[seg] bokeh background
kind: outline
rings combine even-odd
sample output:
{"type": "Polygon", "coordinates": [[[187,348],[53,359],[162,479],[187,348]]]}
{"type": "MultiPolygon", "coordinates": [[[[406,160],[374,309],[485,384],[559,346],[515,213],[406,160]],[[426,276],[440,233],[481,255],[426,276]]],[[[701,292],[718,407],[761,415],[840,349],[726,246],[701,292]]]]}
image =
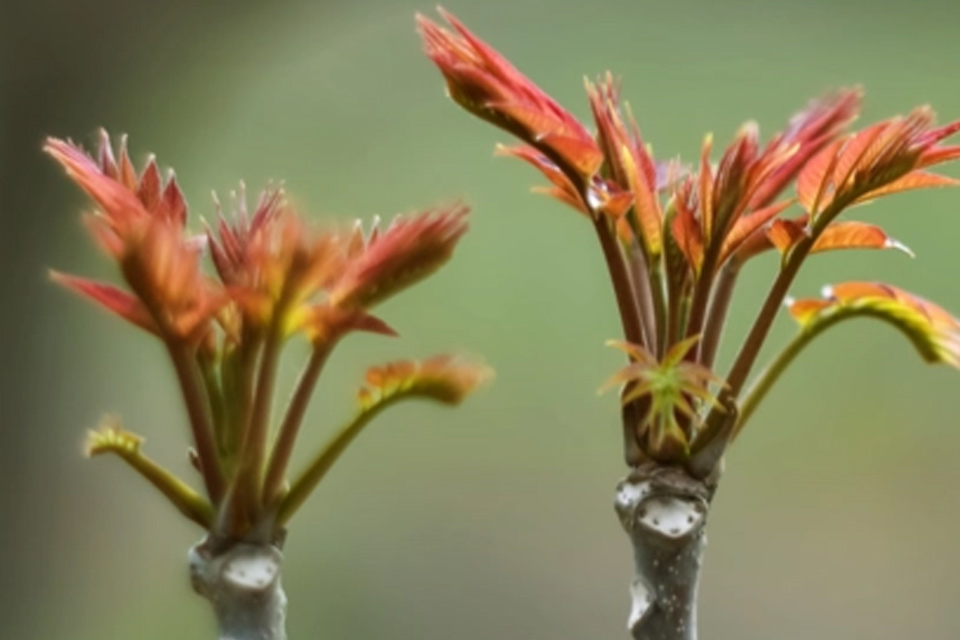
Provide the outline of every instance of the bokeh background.
{"type": "MultiPolygon", "coordinates": [[[[48,266],[110,277],[110,269],[87,242],[76,215],[87,202],[39,150],[47,133],[93,142],[97,126],[129,133],[136,158],[155,152],[164,166],[174,166],[197,215],[211,215],[210,190],[226,193],[243,177],[253,190],[270,178],[285,178],[291,194],[318,220],[395,213],[463,197],[476,207],[472,231],[445,272],[385,305],[382,313],[404,336],[398,341],[359,336],[337,352],[311,411],[306,450],[345,417],[364,366],[391,357],[454,349],[484,356],[499,372],[494,384],[455,413],[430,406],[403,407],[378,422],[352,448],[293,524],[286,571],[291,638],[507,639],[625,637],[630,551],[611,509],[612,486],[623,472],[615,397],[593,392],[620,362],[602,343],[618,331],[614,303],[592,232],[576,214],[526,191],[539,177],[517,162],[492,158],[492,146],[507,137],[459,111],[444,97],[440,77],[420,53],[413,13],[433,11],[430,3],[384,0],[200,3],[189,0],[37,0],[0,4],[0,265],[0,636],[19,639],[209,639],[213,632],[208,606],[189,590],[184,553],[200,535],[115,460],[85,461],[79,453],[83,434],[106,410],[122,414],[128,427],[147,436],[149,453],[185,473],[186,428],[169,370],[157,347],[138,333],[47,283],[48,266]]],[[[960,547],[960,464],[960,374],[922,365],[907,343],[886,326],[866,321],[831,331],[788,373],[731,454],[713,514],[701,599],[702,634],[715,640],[960,638],[960,547]]],[[[453,0],[448,6],[575,112],[587,116],[580,78],[610,69],[625,76],[624,89],[658,155],[694,155],[706,130],[723,142],[749,117],[770,133],[807,99],[832,87],[859,83],[867,87],[866,122],[930,102],[945,118],[960,116],[960,4],[952,0],[503,1],[453,0]]],[[[868,252],[814,257],[793,288],[795,295],[815,294],[825,282],[866,278],[886,279],[960,311],[960,193],[941,191],[898,196],[860,211],[914,249],[918,257],[868,252]]],[[[772,277],[773,258],[753,264],[742,280],[724,355],[728,362],[772,277]]],[[[300,346],[283,362],[285,379],[292,380],[306,349],[300,346]]],[[[784,316],[770,344],[784,341],[794,328],[784,316]]]]}

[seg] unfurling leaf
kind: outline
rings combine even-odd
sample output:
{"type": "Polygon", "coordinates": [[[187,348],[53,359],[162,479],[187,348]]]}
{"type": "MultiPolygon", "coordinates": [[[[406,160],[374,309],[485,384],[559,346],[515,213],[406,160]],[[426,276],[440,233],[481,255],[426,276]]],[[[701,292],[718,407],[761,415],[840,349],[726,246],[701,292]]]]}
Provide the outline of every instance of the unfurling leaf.
{"type": "Polygon", "coordinates": [[[895,249],[903,252],[912,257],[914,255],[910,249],[898,241],[892,238],[879,226],[857,221],[841,221],[830,224],[817,239],[812,248],[810,253],[844,249],[895,249]]]}
{"type": "Polygon", "coordinates": [[[675,462],[689,454],[691,431],[680,426],[680,419],[698,427],[700,419],[700,406],[720,407],[718,399],[710,389],[710,385],[724,386],[724,381],[702,364],[686,360],[686,356],[697,344],[700,336],[693,336],[673,345],[660,361],[643,346],[617,341],[608,341],[608,345],[619,349],[630,355],[631,363],[614,374],[601,388],[601,392],[621,384],[625,385],[620,401],[625,405],[645,399],[646,413],[641,416],[635,436],[648,457],[664,462],[675,462]]]}
{"type": "Polygon", "coordinates": [[[586,215],[590,215],[587,205],[583,201],[576,188],[556,164],[540,151],[530,145],[496,145],[495,155],[502,156],[515,157],[528,163],[540,171],[553,186],[549,187],[537,186],[532,189],[537,193],[543,193],[565,203],[586,215]]]}
{"type": "Polygon", "coordinates": [[[663,214],[659,200],[657,167],[649,150],[641,137],[639,128],[628,107],[624,118],[620,108],[619,85],[609,73],[596,84],[586,81],[586,89],[598,131],[598,143],[604,155],[606,168],[616,185],[631,195],[632,209],[629,214],[629,221],[648,259],[654,262],[662,251],[663,214]]]}
{"type": "Polygon", "coordinates": [[[540,151],[567,172],[588,179],[598,170],[603,160],[602,154],[588,130],[572,115],[521,73],[494,49],[471,32],[451,14],[441,9],[440,14],[454,30],[445,29],[423,16],[416,16],[426,52],[446,79],[450,97],[469,112],[509,132],[540,151]]]}
{"type": "Polygon", "coordinates": [[[350,422],[343,426],[312,460],[305,469],[291,484],[289,490],[280,502],[276,519],[284,524],[295,513],[349,445],[375,416],[393,403],[407,399],[429,399],[455,406],[492,375],[491,370],[484,366],[459,360],[447,355],[438,355],[423,361],[398,361],[368,369],[366,376],[366,385],[358,392],[359,411],[350,422]]]}
{"type": "Polygon", "coordinates": [[[123,429],[118,420],[109,417],[104,419],[99,428],[88,432],[84,450],[87,456],[92,457],[106,453],[114,453],[124,456],[138,455],[144,439],[138,435],[123,429]]]}
{"type": "Polygon", "coordinates": [[[913,344],[925,361],[933,363],[944,363],[960,369],[960,321],[939,306],[903,290],[886,284],[869,282],[848,282],[825,288],[823,299],[804,299],[792,301],[789,306],[790,313],[801,325],[805,331],[820,331],[843,319],[861,316],[874,317],[889,323],[902,332],[913,344]]]}
{"type": "Polygon", "coordinates": [[[921,171],[914,171],[884,186],[871,191],[857,199],[857,203],[864,203],[883,196],[914,190],[933,188],[951,187],[960,185],[960,180],[938,174],[921,171]]]}
{"type": "Polygon", "coordinates": [[[433,273],[449,260],[457,243],[467,229],[467,216],[470,210],[464,205],[457,205],[448,209],[437,211],[429,211],[410,218],[399,217],[385,230],[374,228],[365,240],[358,229],[355,235],[357,247],[352,253],[341,276],[337,279],[330,293],[330,304],[346,309],[367,308],[376,304],[433,273]]]}
{"type": "Polygon", "coordinates": [[[724,263],[728,257],[734,254],[743,247],[751,235],[773,220],[793,203],[791,199],[750,212],[738,219],[725,239],[721,253],[720,264],[724,263]]]}
{"type": "Polygon", "coordinates": [[[43,148],[65,168],[68,174],[97,204],[100,210],[86,217],[87,226],[96,243],[116,260],[135,300],[115,288],[68,276],[54,275],[56,280],[96,301],[141,327],[164,336],[183,340],[194,345],[209,334],[211,319],[227,301],[219,285],[203,275],[200,266],[201,242],[185,233],[187,205],[173,175],[164,183],[155,160],[151,157],[139,177],[129,158],[125,139],[121,142],[119,163],[115,158],[108,135],[101,130],[100,148],[95,158],[73,142],[50,138],[43,148]]]}
{"type": "MultiPolygon", "coordinates": [[[[937,144],[960,130],[960,120],[938,128],[933,128],[934,116],[929,107],[919,107],[905,117],[891,118],[834,142],[812,159],[801,172],[797,180],[798,196],[801,204],[816,222],[819,215],[836,202],[840,202],[843,207],[868,201],[884,195],[915,189],[958,185],[960,181],[923,171],[927,167],[960,158],[960,147],[937,144]]],[[[840,213],[836,210],[831,212],[831,216],[840,213]]]]}
{"type": "Polygon", "coordinates": [[[449,405],[459,404],[466,396],[491,377],[493,371],[486,366],[466,362],[447,355],[438,355],[423,361],[397,361],[370,368],[366,374],[366,385],[358,391],[358,401],[364,413],[400,399],[417,397],[434,400],[449,405]]]}
{"type": "Polygon", "coordinates": [[[211,503],[172,473],[141,453],[140,449],[144,438],[123,429],[117,417],[105,417],[99,428],[88,432],[85,448],[86,454],[91,457],[109,453],[119,457],[164,495],[182,514],[202,527],[208,528],[213,524],[214,510],[211,503]]]}
{"type": "MultiPolygon", "coordinates": [[[[914,258],[913,252],[905,245],[891,237],[879,226],[857,221],[840,221],[830,223],[820,234],[810,250],[810,254],[836,250],[855,249],[896,249],[914,258]]],[[[767,231],[768,240],[784,256],[799,242],[808,236],[807,215],[796,219],[779,219],[774,221],[767,231]]]]}

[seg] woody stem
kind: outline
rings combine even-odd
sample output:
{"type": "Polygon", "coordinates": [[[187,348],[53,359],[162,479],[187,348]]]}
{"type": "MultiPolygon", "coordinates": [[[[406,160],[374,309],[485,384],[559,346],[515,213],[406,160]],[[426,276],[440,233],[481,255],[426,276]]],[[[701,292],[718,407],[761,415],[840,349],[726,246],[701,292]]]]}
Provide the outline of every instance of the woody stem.
{"type": "Polygon", "coordinates": [[[248,505],[257,508],[261,503],[261,482],[269,427],[270,413],[280,352],[283,340],[279,324],[276,320],[269,330],[262,352],[260,366],[255,385],[255,392],[243,443],[238,479],[243,485],[243,490],[238,495],[238,499],[245,499],[248,505]]]}
{"type": "Polygon", "coordinates": [[[722,335],[732,297],[739,274],[740,265],[732,261],[721,269],[717,284],[711,300],[707,317],[704,326],[703,337],[700,344],[700,354],[699,361],[706,367],[712,369],[722,335]]]}
{"type": "Polygon", "coordinates": [[[270,460],[264,482],[264,504],[271,504],[279,497],[287,468],[302,421],[323,367],[332,349],[335,339],[315,347],[307,364],[300,376],[280,427],[270,460]]]}
{"type": "Polygon", "coordinates": [[[287,599],[282,587],[280,576],[282,554],[278,548],[270,544],[256,544],[231,542],[209,537],[193,547],[189,554],[191,581],[195,591],[210,601],[216,615],[219,640],[287,640],[285,625],[287,599]]]}
{"type": "Polygon", "coordinates": [[[741,431],[758,406],[783,373],[810,342],[828,328],[849,317],[837,314],[826,316],[821,320],[804,329],[788,343],[785,347],[758,376],[742,402],[738,421],[732,435],[734,439],[741,431]]]}
{"type": "Polygon", "coordinates": [[[651,352],[656,353],[658,346],[657,329],[659,325],[656,318],[653,276],[648,266],[646,257],[638,244],[634,243],[629,249],[628,256],[630,270],[633,280],[633,287],[640,312],[641,330],[646,344],[651,352]]]}
{"type": "Polygon", "coordinates": [[[209,403],[204,393],[203,381],[196,362],[188,345],[180,341],[169,339],[165,341],[168,352],[172,360],[189,418],[192,434],[200,464],[200,470],[211,502],[217,504],[224,492],[222,471],[213,431],[209,403]]]}
{"type": "Polygon", "coordinates": [[[629,274],[622,253],[617,245],[617,241],[602,215],[594,214],[592,218],[604,255],[616,298],[625,338],[627,342],[644,345],[642,328],[638,304],[631,283],[629,274]]]}
{"type": "Polygon", "coordinates": [[[714,488],[689,476],[682,469],[647,462],[637,467],[617,487],[615,508],[634,549],[635,573],[630,590],[632,606],[627,625],[633,640],[697,640],[697,590],[706,541],[705,534],[706,520],[714,488]]]}

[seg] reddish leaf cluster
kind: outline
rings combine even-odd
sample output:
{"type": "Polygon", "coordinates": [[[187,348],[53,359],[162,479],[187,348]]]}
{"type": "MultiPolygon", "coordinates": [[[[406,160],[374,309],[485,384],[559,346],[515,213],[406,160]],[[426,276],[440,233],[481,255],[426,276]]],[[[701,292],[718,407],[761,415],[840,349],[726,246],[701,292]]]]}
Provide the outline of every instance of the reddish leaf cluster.
{"type": "Polygon", "coordinates": [[[53,139],[47,142],[46,149],[98,205],[99,211],[84,217],[87,228],[100,247],[117,261],[132,291],[127,293],[109,285],[55,273],[56,280],[97,302],[128,320],[156,334],[195,343],[204,337],[210,320],[227,300],[218,288],[200,269],[201,240],[185,235],[187,212],[186,203],[173,175],[164,183],[155,160],[151,158],[139,176],[130,161],[125,138],[120,144],[119,163],[115,158],[106,132],[102,132],[98,159],[94,159],[69,142],[53,139]]]}
{"type": "Polygon", "coordinates": [[[956,180],[928,172],[933,165],[960,158],[960,147],[941,144],[960,129],[960,120],[938,128],[928,107],[904,117],[895,117],[855,133],[844,132],[858,115],[861,96],[858,90],[837,91],[812,102],[763,145],[756,124],[747,122],[714,162],[712,136],[706,136],[696,168],[688,172],[680,162],[657,162],[627,106],[621,102],[619,85],[610,74],[585,86],[595,125],[592,132],[456,19],[441,10],[450,30],[419,15],[418,20],[426,51],[445,78],[451,97],[470,112],[519,137],[522,147],[498,147],[499,153],[520,158],[540,170],[551,184],[543,191],[589,216],[598,235],[616,296],[631,363],[617,379],[622,381],[628,464],[636,464],[645,459],[684,463],[696,476],[711,473],[737,424],[737,400],[773,321],[803,260],[811,253],[848,248],[906,248],[873,224],[834,220],[849,207],[900,191],[957,184],[956,180]],[[749,258],[775,247],[783,254],[781,269],[724,382],[710,373],[740,268],[749,258]],[[677,353],[699,373],[676,402],[663,402],[650,395],[650,372],[672,372],[677,381],[685,377],[673,362],[677,353]],[[794,203],[802,208],[798,216],[784,217],[794,203]],[[708,401],[707,385],[719,395],[719,402],[708,401]],[[782,196],[793,185],[797,196],[782,196]]]}
{"type": "MultiPolygon", "coordinates": [[[[267,188],[250,214],[242,188],[230,215],[219,211],[215,225],[200,236],[188,233],[188,205],[172,173],[166,181],[153,158],[137,173],[123,139],[116,155],[106,132],[101,132],[97,153],[91,156],[70,141],[48,139],[45,148],[97,205],[97,211],[86,217],[87,226],[98,245],[117,263],[128,289],[55,272],[53,279],[162,339],[172,359],[188,410],[196,448],[195,463],[202,474],[211,505],[230,515],[219,519],[231,535],[241,535],[283,500],[283,483],[293,444],[324,361],[340,338],[354,329],[395,336],[393,329],[368,312],[372,307],[429,275],[446,263],[467,228],[467,209],[463,204],[398,218],[382,229],[376,222],[366,234],[358,222],[349,229],[315,230],[294,211],[279,188],[267,188]],[[296,332],[307,335],[314,350],[270,448],[269,425],[279,355],[285,341],[296,332]],[[207,253],[214,270],[209,274],[203,269],[207,253]]],[[[471,392],[485,369],[440,358],[417,365],[413,382],[400,380],[396,384],[417,387],[417,394],[452,402],[471,392]]],[[[198,506],[198,495],[136,451],[112,447],[195,520],[212,510],[198,506]]]]}

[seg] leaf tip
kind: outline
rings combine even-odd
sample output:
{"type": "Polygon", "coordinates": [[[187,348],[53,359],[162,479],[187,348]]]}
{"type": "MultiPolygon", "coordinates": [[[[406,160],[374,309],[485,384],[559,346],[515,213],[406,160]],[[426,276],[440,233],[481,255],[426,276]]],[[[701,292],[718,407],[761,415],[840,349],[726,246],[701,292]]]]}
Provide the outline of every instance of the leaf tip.
{"type": "Polygon", "coordinates": [[[83,448],[84,455],[89,458],[105,453],[136,454],[144,441],[142,437],[131,432],[124,430],[118,417],[114,416],[105,416],[98,427],[88,431],[83,448]]]}
{"type": "Polygon", "coordinates": [[[889,237],[884,243],[884,248],[897,250],[905,254],[911,258],[916,258],[916,254],[906,245],[897,240],[889,237]]]}

